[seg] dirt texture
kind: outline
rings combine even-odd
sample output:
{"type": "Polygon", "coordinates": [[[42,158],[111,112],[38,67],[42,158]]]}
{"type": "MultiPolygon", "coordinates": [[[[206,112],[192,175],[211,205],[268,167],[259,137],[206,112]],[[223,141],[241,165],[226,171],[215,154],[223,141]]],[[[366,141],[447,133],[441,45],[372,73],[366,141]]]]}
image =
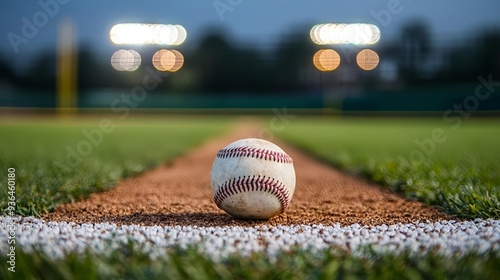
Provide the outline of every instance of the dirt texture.
{"type": "Polygon", "coordinates": [[[284,213],[267,220],[242,220],[234,218],[218,208],[213,201],[213,195],[210,183],[210,173],[213,161],[219,149],[238,139],[258,136],[262,130],[253,124],[246,123],[240,125],[228,135],[207,141],[184,156],[177,159],[168,165],[164,165],[135,177],[121,181],[117,186],[105,192],[92,194],[88,199],[60,206],[55,211],[44,216],[44,220],[83,223],[87,222],[98,223],[108,222],[119,224],[202,226],[304,225],[313,224],[334,225],[332,224],[350,225],[356,223],[363,225],[374,225],[404,223],[419,221],[436,221],[452,218],[437,209],[415,201],[410,201],[388,190],[367,181],[339,171],[290,146],[278,141],[274,141],[293,158],[297,180],[295,192],[290,205],[284,213]]]}

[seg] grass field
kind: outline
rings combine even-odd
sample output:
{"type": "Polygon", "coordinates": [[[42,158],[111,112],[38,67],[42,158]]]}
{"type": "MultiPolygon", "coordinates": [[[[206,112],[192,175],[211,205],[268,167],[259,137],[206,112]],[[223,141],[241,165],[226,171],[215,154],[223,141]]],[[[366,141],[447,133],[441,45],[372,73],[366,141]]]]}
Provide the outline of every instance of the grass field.
{"type": "Polygon", "coordinates": [[[316,119],[306,118],[292,122],[280,135],[289,142],[307,151],[321,159],[348,171],[364,176],[373,181],[387,186],[411,199],[417,199],[423,202],[437,206],[454,215],[467,218],[500,218],[500,131],[497,120],[470,120],[457,129],[440,120],[427,119],[421,120],[404,119],[400,120],[377,118],[372,120],[362,119],[316,119]]]}
{"type": "MultiPolygon", "coordinates": [[[[81,255],[71,254],[63,260],[53,260],[40,253],[18,253],[18,272],[13,273],[0,269],[0,278],[5,279],[168,279],[498,279],[500,259],[493,254],[479,254],[471,253],[464,256],[446,258],[434,253],[416,255],[408,253],[398,254],[372,254],[363,259],[357,258],[343,252],[328,252],[318,255],[303,251],[294,251],[280,254],[275,262],[270,262],[266,256],[259,254],[244,258],[235,256],[224,261],[214,263],[198,253],[195,249],[181,250],[173,249],[171,253],[152,262],[146,255],[133,250],[132,244],[105,256],[95,256],[89,253],[81,255]]],[[[4,263],[5,257],[0,255],[0,260],[4,263]]]]}
{"type": "MultiPolygon", "coordinates": [[[[296,117],[278,136],[328,162],[349,171],[360,174],[413,198],[436,205],[457,216],[466,217],[499,218],[500,176],[500,133],[494,120],[469,121],[456,130],[439,120],[341,119],[296,117]],[[443,133],[435,143],[432,151],[428,139],[436,128],[443,128],[443,133]],[[427,150],[420,148],[414,140],[422,141],[427,150]],[[417,154],[413,151],[420,151],[424,156],[421,161],[417,154]]],[[[117,123],[112,132],[103,132],[101,142],[94,130],[99,128],[100,119],[72,121],[33,120],[0,124],[0,170],[16,167],[18,215],[37,215],[53,209],[57,204],[83,198],[92,192],[105,190],[122,178],[134,175],[168,161],[207,138],[225,132],[230,126],[230,122],[219,118],[167,118],[163,120],[144,119],[117,123]],[[77,151],[89,147],[93,150],[86,155],[77,151]]],[[[473,252],[464,256],[445,258],[432,252],[420,255],[371,254],[361,259],[344,252],[326,252],[320,255],[302,251],[283,252],[275,263],[260,254],[247,258],[235,256],[220,263],[213,263],[195,250],[174,249],[162,258],[153,261],[130,245],[105,256],[95,256],[90,253],[80,255],[72,254],[61,260],[52,260],[40,252],[27,253],[18,248],[17,257],[18,272],[13,274],[0,267],[0,279],[120,279],[125,278],[142,279],[161,278],[164,274],[176,279],[238,278],[259,279],[350,278],[395,278],[420,279],[424,278],[499,279],[500,260],[497,253],[477,254],[473,252]]],[[[1,210],[6,208],[6,200],[3,195],[0,199],[1,210]]],[[[5,181],[0,183],[0,192],[7,193],[5,181]]],[[[0,262],[4,264],[8,258],[2,253],[0,262]]]]}

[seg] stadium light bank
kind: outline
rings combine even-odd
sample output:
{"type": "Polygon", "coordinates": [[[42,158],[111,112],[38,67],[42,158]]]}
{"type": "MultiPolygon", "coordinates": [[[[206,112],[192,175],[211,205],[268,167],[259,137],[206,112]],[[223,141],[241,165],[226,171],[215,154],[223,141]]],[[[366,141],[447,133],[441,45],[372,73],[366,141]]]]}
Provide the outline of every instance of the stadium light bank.
{"type": "MultiPolygon", "coordinates": [[[[364,23],[321,23],[312,27],[310,31],[310,37],[313,43],[320,46],[331,45],[354,45],[358,46],[367,45],[375,45],[380,39],[381,34],[380,30],[376,25],[364,23]]],[[[332,71],[338,68],[341,62],[340,55],[334,49],[320,49],[313,57],[313,63],[316,68],[323,72],[332,71]]],[[[377,53],[370,49],[362,49],[355,58],[358,65],[362,70],[369,71],[375,69],[379,62],[379,57],[377,53]]]]}
{"type": "MultiPolygon", "coordinates": [[[[187,37],[187,31],[182,25],[174,24],[142,23],[122,23],[114,25],[110,30],[109,35],[110,41],[117,45],[132,45],[137,46],[142,45],[165,46],[178,46],[184,43],[187,37]]],[[[179,51],[162,49],[156,52],[152,59],[153,65],[158,71],[165,72],[175,72],[181,68],[184,62],[183,56],[179,51]]],[[[136,51],[131,49],[130,50],[120,49],[115,52],[111,58],[111,63],[114,69],[120,71],[134,71],[138,69],[142,61],[140,54],[136,51]]]]}

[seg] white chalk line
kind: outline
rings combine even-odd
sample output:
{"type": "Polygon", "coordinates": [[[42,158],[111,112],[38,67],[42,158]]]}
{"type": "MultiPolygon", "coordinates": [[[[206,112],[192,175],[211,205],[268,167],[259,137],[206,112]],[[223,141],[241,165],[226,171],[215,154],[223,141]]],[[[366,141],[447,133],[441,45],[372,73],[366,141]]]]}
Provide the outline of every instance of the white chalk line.
{"type": "Polygon", "coordinates": [[[413,254],[420,254],[432,251],[445,256],[458,255],[474,252],[479,254],[493,252],[500,256],[500,220],[448,221],[432,222],[416,222],[408,224],[381,225],[372,227],[355,224],[348,226],[335,225],[331,226],[315,225],[237,227],[232,226],[212,227],[184,226],[161,226],[117,225],[112,223],[78,224],[71,222],[47,222],[31,217],[20,218],[0,217],[0,252],[6,253],[9,248],[8,240],[12,221],[15,225],[16,245],[27,252],[40,251],[54,259],[60,259],[72,252],[81,253],[88,251],[97,254],[105,255],[126,245],[131,241],[137,249],[149,255],[151,259],[156,259],[166,254],[171,248],[196,248],[199,252],[216,261],[235,255],[248,256],[254,253],[264,253],[273,259],[281,252],[286,252],[294,249],[307,250],[313,254],[332,249],[349,252],[352,256],[362,256],[369,245],[375,253],[396,253],[409,252],[413,254]]]}

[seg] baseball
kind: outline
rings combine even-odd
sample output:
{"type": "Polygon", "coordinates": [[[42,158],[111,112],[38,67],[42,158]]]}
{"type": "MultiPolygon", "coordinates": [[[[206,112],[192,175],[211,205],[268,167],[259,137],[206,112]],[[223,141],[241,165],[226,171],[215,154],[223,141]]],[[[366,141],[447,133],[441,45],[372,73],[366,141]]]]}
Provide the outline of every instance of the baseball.
{"type": "Polygon", "coordinates": [[[217,154],[212,167],[211,176],[211,184],[214,196],[214,201],[218,207],[236,218],[251,219],[267,219],[276,215],[283,213],[288,206],[294,193],[296,177],[292,158],[276,145],[268,141],[254,138],[248,138],[236,141],[221,149],[217,154]]]}

